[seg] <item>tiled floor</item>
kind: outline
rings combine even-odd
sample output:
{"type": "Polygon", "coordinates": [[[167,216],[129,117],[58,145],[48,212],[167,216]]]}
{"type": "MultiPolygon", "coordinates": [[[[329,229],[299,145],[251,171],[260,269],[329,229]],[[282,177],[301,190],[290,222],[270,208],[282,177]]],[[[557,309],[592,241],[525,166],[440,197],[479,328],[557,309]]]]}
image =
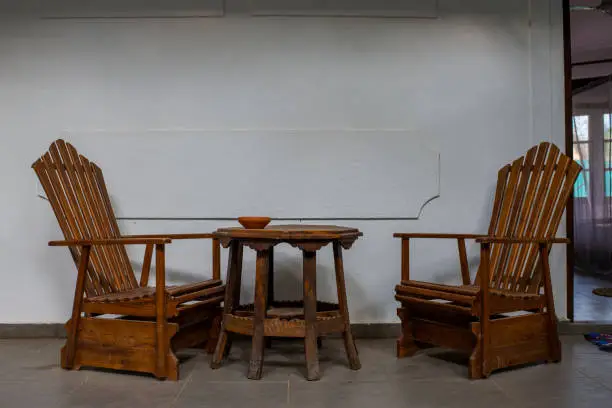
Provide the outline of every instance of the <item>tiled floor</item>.
{"type": "Polygon", "coordinates": [[[612,280],[608,279],[602,279],[595,276],[576,272],[574,275],[574,320],[578,322],[589,322],[608,323],[612,322],[612,298],[593,295],[592,290],[599,287],[612,287],[612,280]]]}
{"type": "Polygon", "coordinates": [[[297,342],[275,342],[272,350],[266,350],[264,377],[261,381],[246,380],[249,343],[237,343],[229,359],[221,369],[212,372],[208,366],[209,357],[197,351],[188,351],[182,355],[186,360],[182,366],[182,380],[178,382],[161,382],[147,376],[91,370],[64,371],[57,366],[61,340],[0,340],[0,407],[63,407],[119,407],[123,408],[152,407],[312,407],[354,407],[387,408],[402,407],[488,407],[503,408],[510,407],[558,408],[609,407],[612,400],[612,355],[600,351],[579,336],[563,337],[564,359],[560,364],[530,366],[493,374],[488,380],[470,381],[466,379],[467,367],[447,361],[454,355],[435,349],[412,358],[397,360],[394,356],[394,343],[393,339],[357,341],[363,367],[358,373],[348,370],[340,340],[326,340],[320,352],[323,377],[320,382],[306,382],[303,377],[303,345],[297,342]]]}

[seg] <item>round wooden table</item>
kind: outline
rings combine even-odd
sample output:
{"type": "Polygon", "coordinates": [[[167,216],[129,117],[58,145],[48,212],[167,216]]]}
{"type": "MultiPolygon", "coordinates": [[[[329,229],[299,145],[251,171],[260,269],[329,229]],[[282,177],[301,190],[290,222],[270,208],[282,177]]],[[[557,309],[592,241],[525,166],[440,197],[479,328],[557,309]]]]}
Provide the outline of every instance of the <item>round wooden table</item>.
{"type": "Polygon", "coordinates": [[[220,367],[223,357],[227,355],[231,346],[228,332],[252,336],[252,348],[248,379],[261,379],[265,338],[278,337],[291,337],[304,338],[308,380],[320,379],[317,343],[319,336],[337,332],[342,332],[350,369],[357,370],[361,367],[350,326],[341,248],[349,249],[361,233],[358,229],[336,226],[300,225],[272,225],[262,229],[222,228],[213,233],[225,248],[229,247],[229,253],[224,311],[222,328],[211,364],[212,369],[220,367]],[[303,251],[303,302],[275,302],[273,283],[273,247],[280,243],[287,243],[303,251]],[[316,252],[331,242],[333,247],[338,299],[338,304],[318,302],[316,295],[316,252]],[[240,305],[240,293],[243,246],[251,248],[257,252],[254,305],[240,305]]]}

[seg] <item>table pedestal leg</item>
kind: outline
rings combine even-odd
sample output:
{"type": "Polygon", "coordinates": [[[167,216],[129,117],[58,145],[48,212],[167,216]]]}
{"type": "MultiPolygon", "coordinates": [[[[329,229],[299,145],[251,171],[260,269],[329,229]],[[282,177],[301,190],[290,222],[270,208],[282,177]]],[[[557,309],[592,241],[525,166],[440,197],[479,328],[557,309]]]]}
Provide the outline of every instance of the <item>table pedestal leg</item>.
{"type": "Polygon", "coordinates": [[[264,328],[266,313],[268,291],[268,287],[269,258],[270,250],[257,250],[256,273],[256,283],[254,301],[254,327],[253,331],[251,359],[248,374],[248,378],[257,380],[261,379],[262,374],[264,347],[265,343],[264,334],[264,328]]]}
{"type": "Polygon", "coordinates": [[[316,252],[303,250],[303,287],[304,315],[306,328],[305,339],[305,349],[307,368],[307,379],[310,381],[320,379],[317,341],[318,337],[317,332],[317,317],[316,278],[316,252]]]}
{"type": "MultiPolygon", "coordinates": [[[[237,253],[234,266],[233,264],[234,273],[233,286],[231,301],[231,307],[232,313],[234,309],[240,306],[241,284],[242,273],[243,259],[243,247],[241,243],[238,243],[238,248],[234,251],[237,253]]],[[[224,357],[227,357],[231,351],[233,335],[230,333],[228,337],[227,345],[224,352],[224,357]]]]}
{"type": "Polygon", "coordinates": [[[345,329],[343,333],[343,336],[345,348],[349,362],[349,367],[353,370],[359,370],[361,366],[351,329],[347,301],[342,254],[342,249],[339,242],[333,242],[333,248],[337,289],[339,309],[344,321],[345,329]]]}
{"type": "MultiPolygon", "coordinates": [[[[242,260],[243,247],[238,241],[233,241],[230,245],[226,278],[226,290],[225,294],[223,315],[230,314],[239,303],[240,295],[242,260]]],[[[220,368],[223,357],[229,353],[231,346],[231,340],[222,322],[221,330],[210,365],[212,369],[220,368]]]]}
{"type": "MultiPolygon", "coordinates": [[[[273,307],[274,303],[274,247],[269,248],[268,269],[268,285],[267,291],[268,293],[267,298],[267,302],[266,311],[272,305],[273,307]]],[[[272,348],[272,337],[265,337],[265,348],[272,348]]]]}

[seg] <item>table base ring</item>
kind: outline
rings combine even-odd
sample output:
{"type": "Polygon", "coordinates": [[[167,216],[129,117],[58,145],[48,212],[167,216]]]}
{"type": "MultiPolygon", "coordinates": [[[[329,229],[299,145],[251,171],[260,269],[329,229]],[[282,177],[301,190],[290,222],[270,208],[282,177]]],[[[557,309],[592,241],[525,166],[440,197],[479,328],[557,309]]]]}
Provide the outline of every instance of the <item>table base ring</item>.
{"type": "MultiPolygon", "coordinates": [[[[304,338],[306,334],[306,323],[303,317],[303,302],[299,301],[291,302],[275,302],[268,312],[264,324],[264,336],[269,337],[287,337],[304,338]]],[[[334,333],[340,333],[345,331],[346,327],[344,319],[339,310],[337,304],[322,302],[318,302],[317,307],[317,317],[316,326],[318,335],[324,335],[334,333]]],[[[253,335],[254,329],[253,305],[242,305],[232,313],[224,315],[224,326],[227,331],[245,335],[253,335]]]]}

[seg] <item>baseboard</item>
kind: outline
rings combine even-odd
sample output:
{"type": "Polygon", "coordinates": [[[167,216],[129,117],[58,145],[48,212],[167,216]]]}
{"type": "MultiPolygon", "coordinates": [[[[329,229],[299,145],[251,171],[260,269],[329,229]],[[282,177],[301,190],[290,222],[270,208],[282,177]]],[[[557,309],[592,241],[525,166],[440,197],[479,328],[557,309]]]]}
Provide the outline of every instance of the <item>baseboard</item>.
{"type": "Polygon", "coordinates": [[[401,331],[401,327],[399,323],[373,323],[371,324],[352,324],[351,327],[353,335],[357,338],[369,338],[373,339],[382,338],[395,338],[399,337],[401,331]]]}
{"type": "MultiPolygon", "coordinates": [[[[49,324],[0,324],[0,338],[4,339],[19,338],[65,338],[66,334],[65,329],[63,324],[55,323],[49,324]]],[[[356,338],[367,338],[371,339],[382,338],[397,338],[400,333],[400,323],[379,323],[365,324],[359,323],[352,325],[352,332],[356,338]]],[[[589,332],[605,332],[612,333],[612,324],[582,323],[576,323],[565,321],[559,322],[559,333],[563,335],[577,335],[589,332]]]]}
{"type": "MultiPolygon", "coordinates": [[[[398,338],[401,332],[401,328],[399,323],[377,323],[373,324],[351,324],[353,333],[356,338],[398,338]]],[[[590,332],[601,332],[612,333],[612,323],[575,322],[565,321],[560,321],[558,325],[559,335],[581,335],[590,332]]]]}
{"type": "MultiPolygon", "coordinates": [[[[66,334],[65,329],[63,324],[55,323],[49,324],[0,324],[0,338],[8,339],[15,338],[65,338],[66,334]]],[[[353,324],[352,329],[354,336],[358,338],[395,338],[399,336],[400,330],[400,325],[392,323],[379,323],[374,324],[353,324]]]]}
{"type": "Polygon", "coordinates": [[[19,338],[64,338],[66,335],[64,325],[59,323],[51,323],[49,324],[0,324],[0,338],[4,339],[19,338]]]}
{"type": "Polygon", "coordinates": [[[563,335],[579,335],[584,334],[590,332],[599,332],[612,333],[612,324],[610,323],[581,322],[574,322],[564,321],[559,323],[559,333],[563,335]]]}

